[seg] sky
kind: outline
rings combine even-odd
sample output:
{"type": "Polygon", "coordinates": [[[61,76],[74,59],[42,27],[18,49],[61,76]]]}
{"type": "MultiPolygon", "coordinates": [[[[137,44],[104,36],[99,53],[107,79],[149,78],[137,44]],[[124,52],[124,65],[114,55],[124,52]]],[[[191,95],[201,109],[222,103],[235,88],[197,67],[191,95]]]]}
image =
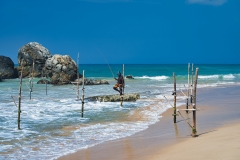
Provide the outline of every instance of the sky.
{"type": "Polygon", "coordinates": [[[106,64],[105,58],[109,64],[185,64],[189,63],[204,64],[240,64],[240,0],[0,0],[0,54],[11,58],[16,65],[17,62],[18,51],[21,47],[30,42],[38,42],[48,49],[52,55],[56,54],[69,55],[76,61],[78,52],[80,53],[80,64],[106,64]]]}

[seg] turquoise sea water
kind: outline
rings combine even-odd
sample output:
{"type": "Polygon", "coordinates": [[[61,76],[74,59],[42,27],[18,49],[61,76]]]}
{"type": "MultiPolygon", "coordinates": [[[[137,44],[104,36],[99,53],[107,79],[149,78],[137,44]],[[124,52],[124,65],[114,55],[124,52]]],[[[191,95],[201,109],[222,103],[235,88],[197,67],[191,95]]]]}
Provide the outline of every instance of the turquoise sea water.
{"type": "MultiPolygon", "coordinates": [[[[12,100],[13,95],[17,103],[19,84],[19,79],[11,79],[0,82],[0,159],[54,159],[65,154],[71,153],[79,149],[89,147],[106,141],[128,136],[145,129],[150,125],[158,121],[162,112],[171,107],[164,97],[165,95],[172,102],[173,80],[172,75],[174,71],[177,79],[177,90],[185,90],[188,82],[187,65],[147,65],[125,64],[125,75],[132,75],[135,79],[126,79],[126,84],[125,93],[139,93],[141,97],[137,102],[124,102],[122,107],[116,102],[86,102],[85,107],[84,118],[81,118],[81,102],[76,100],[76,91],[75,86],[71,85],[57,86],[48,85],[48,95],[46,95],[45,89],[45,85],[35,84],[39,79],[35,78],[31,101],[29,98],[29,79],[23,79],[22,97],[21,130],[17,130],[17,109],[12,100]],[[135,118],[136,116],[141,118],[135,118]]],[[[207,87],[225,87],[229,85],[240,85],[240,65],[193,65],[199,68],[198,88],[207,87]]],[[[109,80],[110,85],[85,86],[85,98],[100,95],[117,94],[112,88],[115,83],[112,73],[116,76],[117,71],[122,70],[122,65],[116,65],[110,64],[110,67],[104,64],[92,65],[80,65],[79,71],[85,70],[85,76],[88,78],[109,80]]],[[[178,105],[183,104],[185,97],[181,95],[178,99],[178,105]]]]}

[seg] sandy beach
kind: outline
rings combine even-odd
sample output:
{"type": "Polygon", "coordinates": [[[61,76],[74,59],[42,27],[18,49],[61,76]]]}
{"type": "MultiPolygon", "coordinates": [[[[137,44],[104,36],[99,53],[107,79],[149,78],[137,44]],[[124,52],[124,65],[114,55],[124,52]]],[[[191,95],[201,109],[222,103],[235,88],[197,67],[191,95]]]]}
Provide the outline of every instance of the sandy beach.
{"type": "MultiPolygon", "coordinates": [[[[197,107],[202,110],[197,112],[197,131],[198,137],[194,138],[191,137],[191,130],[185,121],[183,121],[181,117],[177,116],[177,123],[174,125],[172,114],[173,110],[169,109],[161,115],[162,117],[159,122],[151,126],[146,130],[140,132],[132,136],[112,141],[105,142],[98,145],[81,150],[75,153],[64,156],[59,158],[60,160],[71,159],[73,160],[78,159],[94,160],[101,159],[137,160],[142,159],[216,159],[229,159],[231,160],[240,159],[240,105],[239,101],[240,93],[240,86],[231,86],[223,88],[220,87],[216,88],[208,88],[198,89],[197,94],[197,107]]],[[[181,111],[182,115],[192,124],[192,113],[187,114],[183,111],[181,111]]],[[[178,108],[185,108],[182,106],[178,108]]]]}
{"type": "Polygon", "coordinates": [[[161,150],[157,153],[149,157],[148,159],[155,160],[163,159],[163,160],[167,159],[190,160],[195,159],[200,160],[204,159],[219,160],[227,160],[225,159],[232,160],[239,160],[240,156],[240,143],[239,145],[240,139],[240,123],[232,125],[226,126],[225,126],[215,129],[207,133],[202,134],[197,137],[198,138],[189,139],[185,141],[172,145],[166,148],[161,150]]]}

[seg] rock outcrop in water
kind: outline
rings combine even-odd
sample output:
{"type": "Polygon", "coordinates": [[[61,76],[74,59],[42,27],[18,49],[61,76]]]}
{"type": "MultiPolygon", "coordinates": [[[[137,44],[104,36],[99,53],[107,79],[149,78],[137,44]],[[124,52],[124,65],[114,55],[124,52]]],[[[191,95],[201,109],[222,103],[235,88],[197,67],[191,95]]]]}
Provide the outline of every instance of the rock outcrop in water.
{"type": "MultiPolygon", "coordinates": [[[[97,96],[86,98],[86,100],[93,101],[108,102],[119,102],[121,101],[121,97],[118,93],[118,95],[109,95],[97,96]]],[[[134,102],[141,97],[140,96],[140,95],[136,93],[131,93],[133,94],[124,94],[123,97],[123,101],[134,102]]]]}
{"type": "MultiPolygon", "coordinates": [[[[77,77],[77,66],[74,60],[68,55],[64,55],[64,56],[57,54],[52,57],[47,59],[45,65],[44,69],[43,67],[43,72],[44,72],[46,76],[51,78],[50,83],[56,85],[69,84],[70,82],[75,80],[77,77]]],[[[80,76],[81,77],[82,77],[81,73],[80,76]]]]}
{"type": "Polygon", "coordinates": [[[126,78],[129,79],[134,79],[132,75],[127,75],[126,78]]]}
{"type": "MultiPolygon", "coordinates": [[[[109,82],[105,80],[101,80],[89,79],[84,78],[84,85],[98,85],[109,84],[109,82]]],[[[82,85],[83,79],[81,78],[80,77],[79,81],[79,85],[82,85]]],[[[77,78],[75,81],[76,84],[78,82],[77,78]]]]}
{"type": "Polygon", "coordinates": [[[12,60],[8,57],[4,56],[0,56],[0,80],[3,79],[17,78],[18,77],[17,72],[14,67],[14,64],[12,60]]]}
{"type": "Polygon", "coordinates": [[[23,77],[32,76],[33,63],[34,61],[34,68],[33,77],[41,77],[42,75],[42,70],[45,65],[45,63],[47,59],[52,57],[52,56],[48,49],[47,49],[40,44],[36,42],[30,42],[19,49],[18,54],[18,63],[19,65],[18,70],[21,70],[21,67],[23,67],[23,77]]]}

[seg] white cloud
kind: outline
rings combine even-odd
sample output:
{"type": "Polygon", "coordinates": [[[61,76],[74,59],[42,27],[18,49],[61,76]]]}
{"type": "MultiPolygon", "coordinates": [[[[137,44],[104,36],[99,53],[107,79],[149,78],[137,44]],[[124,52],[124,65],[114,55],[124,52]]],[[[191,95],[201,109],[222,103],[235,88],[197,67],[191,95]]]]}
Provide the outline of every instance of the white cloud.
{"type": "Polygon", "coordinates": [[[226,0],[187,0],[188,2],[189,3],[194,4],[195,3],[200,4],[211,5],[218,6],[222,5],[228,1],[226,0]]]}

